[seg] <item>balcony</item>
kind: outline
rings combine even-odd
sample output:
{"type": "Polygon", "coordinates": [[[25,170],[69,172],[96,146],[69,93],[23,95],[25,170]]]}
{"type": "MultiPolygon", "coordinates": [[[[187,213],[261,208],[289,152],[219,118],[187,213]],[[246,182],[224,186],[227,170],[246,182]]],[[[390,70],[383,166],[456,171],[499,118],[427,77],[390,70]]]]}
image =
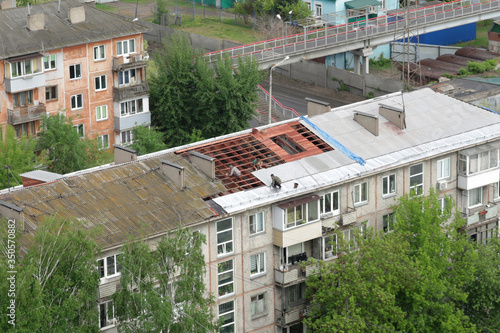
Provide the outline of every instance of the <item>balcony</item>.
{"type": "Polygon", "coordinates": [[[467,214],[465,217],[467,224],[465,225],[469,226],[473,224],[485,222],[491,219],[496,219],[498,214],[498,206],[495,204],[488,204],[490,205],[486,205],[479,210],[476,211],[472,213],[467,214]]]}
{"type": "Polygon", "coordinates": [[[16,125],[33,121],[39,120],[46,115],[46,108],[45,104],[41,103],[39,105],[29,106],[13,109],[15,110],[8,110],[8,123],[12,125],[16,125]]]}
{"type": "Polygon", "coordinates": [[[281,311],[282,310],[276,310],[276,324],[282,327],[287,327],[298,323],[302,321],[307,314],[310,305],[307,305],[304,300],[303,303],[299,305],[294,306],[289,309],[281,311]]]}
{"type": "Polygon", "coordinates": [[[146,52],[131,54],[127,56],[119,57],[113,57],[113,70],[115,72],[133,68],[145,67],[149,58],[148,52],[146,52]]]}
{"type": "Polygon", "coordinates": [[[148,94],[148,84],[145,82],[143,82],[138,84],[121,87],[113,87],[113,97],[114,101],[121,101],[138,98],[148,94]]]}
{"type": "Polygon", "coordinates": [[[472,174],[466,175],[458,175],[458,189],[468,190],[479,187],[485,186],[492,183],[499,182],[500,178],[499,168],[490,169],[472,174]]]}
{"type": "Polygon", "coordinates": [[[341,225],[346,226],[355,223],[357,219],[357,214],[356,210],[353,210],[353,211],[342,214],[341,219],[341,225]]]}
{"type": "Polygon", "coordinates": [[[147,125],[151,124],[151,116],[150,112],[142,112],[132,115],[124,117],[114,117],[114,124],[115,130],[120,132],[126,130],[127,130],[140,125],[147,125]]]}
{"type": "Polygon", "coordinates": [[[319,221],[310,222],[288,229],[283,230],[273,229],[274,239],[274,245],[281,247],[286,247],[304,242],[313,239],[318,238],[322,236],[322,225],[321,220],[317,220],[319,221]]]}
{"type": "Polygon", "coordinates": [[[45,73],[41,72],[37,72],[32,74],[14,78],[5,78],[5,91],[9,93],[16,93],[28,90],[32,90],[36,88],[43,87],[46,85],[46,78],[45,73]]]}

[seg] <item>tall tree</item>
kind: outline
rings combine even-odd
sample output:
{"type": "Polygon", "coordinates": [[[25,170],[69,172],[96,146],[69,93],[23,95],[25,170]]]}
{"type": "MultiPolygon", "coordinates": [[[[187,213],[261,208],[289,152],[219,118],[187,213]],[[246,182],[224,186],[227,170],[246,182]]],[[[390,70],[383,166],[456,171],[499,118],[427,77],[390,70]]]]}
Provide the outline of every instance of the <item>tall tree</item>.
{"type": "Polygon", "coordinates": [[[167,148],[167,146],[163,140],[163,134],[153,128],[144,126],[137,126],[132,129],[132,134],[133,142],[127,146],[137,151],[137,155],[142,155],[162,150],[167,148]]]}
{"type": "Polygon", "coordinates": [[[72,120],[62,115],[54,115],[43,119],[38,141],[38,150],[48,150],[51,171],[63,174],[80,170],[103,164],[111,161],[111,152],[99,149],[97,141],[86,138],[82,139],[73,126],[72,120]]]}
{"type": "Polygon", "coordinates": [[[175,34],[169,42],[164,44],[164,49],[153,57],[153,66],[148,66],[148,72],[150,92],[150,103],[153,125],[165,135],[165,141],[169,147],[190,143],[194,137],[208,138],[233,132],[244,129],[250,119],[255,112],[251,105],[258,100],[257,85],[262,79],[256,63],[249,60],[239,62],[240,71],[230,78],[226,74],[230,68],[229,62],[219,61],[215,64],[215,68],[210,67],[204,57],[199,57],[198,52],[191,47],[188,39],[179,34],[175,34]]]}
{"type": "Polygon", "coordinates": [[[7,124],[5,135],[0,128],[0,164],[5,168],[0,170],[0,188],[6,188],[9,186],[13,186],[21,183],[21,178],[19,174],[30,171],[38,167],[42,167],[48,162],[44,153],[37,155],[35,151],[37,143],[35,138],[28,138],[24,136],[17,138],[13,127],[7,124]]]}
{"type": "Polygon", "coordinates": [[[119,332],[144,332],[148,331],[179,332],[212,332],[218,330],[218,323],[212,309],[214,302],[213,296],[207,297],[203,276],[205,272],[205,262],[201,246],[206,242],[203,234],[180,228],[162,238],[154,252],[149,251],[149,246],[145,243],[131,240],[124,248],[124,252],[120,257],[120,264],[122,268],[121,284],[122,289],[113,296],[116,312],[119,319],[119,332]]]}

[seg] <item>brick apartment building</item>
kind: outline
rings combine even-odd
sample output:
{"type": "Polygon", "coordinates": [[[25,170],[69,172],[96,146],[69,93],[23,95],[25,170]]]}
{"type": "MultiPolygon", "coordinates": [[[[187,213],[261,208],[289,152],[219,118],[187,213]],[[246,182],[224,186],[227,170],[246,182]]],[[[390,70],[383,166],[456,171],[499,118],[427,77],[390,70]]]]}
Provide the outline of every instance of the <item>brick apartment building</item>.
{"type": "Polygon", "coordinates": [[[130,128],[139,125],[150,125],[150,119],[146,73],[146,54],[143,47],[143,33],[149,29],[130,20],[95,8],[75,0],[46,3],[29,7],[8,8],[11,0],[0,3],[4,9],[0,11],[0,125],[13,125],[18,135],[36,136],[42,117],[62,113],[73,120],[75,128],[81,136],[95,137],[103,148],[109,148],[115,144],[123,144],[131,141],[130,128]]]}

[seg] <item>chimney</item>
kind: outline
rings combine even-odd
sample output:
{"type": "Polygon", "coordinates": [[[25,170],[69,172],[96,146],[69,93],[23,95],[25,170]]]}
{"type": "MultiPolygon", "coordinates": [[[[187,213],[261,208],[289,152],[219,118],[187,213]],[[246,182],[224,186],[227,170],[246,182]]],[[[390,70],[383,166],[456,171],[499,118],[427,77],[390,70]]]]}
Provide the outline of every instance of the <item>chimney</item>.
{"type": "Polygon", "coordinates": [[[14,0],[5,0],[0,2],[0,9],[4,10],[5,9],[16,8],[16,1],[14,0]]]}
{"type": "Polygon", "coordinates": [[[184,167],[165,160],[160,160],[161,165],[160,166],[160,170],[168,177],[182,190],[185,186],[185,171],[184,167]]]}
{"type": "Polygon", "coordinates": [[[40,14],[36,14],[32,15],[28,14],[27,21],[27,29],[31,31],[43,30],[45,27],[45,17],[44,13],[38,13],[40,14]]]}
{"type": "Polygon", "coordinates": [[[402,109],[392,106],[385,105],[383,104],[379,104],[379,114],[386,118],[389,121],[400,129],[406,129],[405,114],[404,109],[402,109]]]}
{"type": "Polygon", "coordinates": [[[331,111],[331,107],[329,103],[309,98],[304,98],[307,102],[307,113],[309,117],[315,116],[318,115],[329,112],[331,111]]]}
{"type": "Polygon", "coordinates": [[[205,155],[195,151],[190,151],[190,158],[191,162],[210,178],[215,179],[215,158],[205,155]]]}
{"type": "Polygon", "coordinates": [[[70,8],[69,13],[69,21],[73,24],[75,24],[86,21],[85,20],[85,10],[84,6],[78,6],[80,7],[76,7],[70,8]]]}
{"type": "Polygon", "coordinates": [[[21,231],[24,231],[24,218],[23,209],[15,205],[0,199],[0,216],[7,219],[8,223],[7,225],[8,229],[15,228],[21,231]]]}
{"type": "Polygon", "coordinates": [[[50,172],[43,170],[33,170],[35,171],[30,171],[19,175],[22,179],[23,187],[26,187],[38,185],[54,181],[62,177],[62,175],[60,174],[50,172]]]}
{"type": "Polygon", "coordinates": [[[379,135],[379,118],[373,115],[357,111],[355,111],[354,114],[354,120],[357,122],[367,130],[374,135],[377,136],[379,135]]]}
{"type": "Polygon", "coordinates": [[[117,164],[134,161],[137,160],[137,153],[135,150],[121,146],[115,144],[114,149],[114,163],[117,164]]]}

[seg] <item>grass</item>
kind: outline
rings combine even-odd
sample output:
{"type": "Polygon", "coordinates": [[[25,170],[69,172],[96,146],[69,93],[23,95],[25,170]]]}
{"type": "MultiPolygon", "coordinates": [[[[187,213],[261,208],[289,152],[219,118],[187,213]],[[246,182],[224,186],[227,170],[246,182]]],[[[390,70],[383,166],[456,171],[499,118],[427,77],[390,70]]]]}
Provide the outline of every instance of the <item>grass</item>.
{"type": "Polygon", "coordinates": [[[472,46],[470,47],[484,48],[488,49],[488,38],[487,33],[492,23],[491,19],[487,20],[485,20],[477,22],[476,35],[476,39],[466,42],[453,45],[459,47],[472,46]]]}
{"type": "Polygon", "coordinates": [[[95,6],[98,9],[111,12],[117,12],[118,10],[118,8],[112,7],[106,4],[96,3],[95,6]]]}
{"type": "Polygon", "coordinates": [[[191,15],[188,19],[185,14],[182,19],[182,26],[176,28],[177,29],[188,32],[209,37],[228,40],[246,44],[253,43],[263,39],[262,38],[261,34],[253,30],[251,25],[245,25],[238,21],[238,25],[234,25],[234,19],[221,19],[220,23],[217,18],[205,18],[197,17],[194,21],[191,15]]]}

